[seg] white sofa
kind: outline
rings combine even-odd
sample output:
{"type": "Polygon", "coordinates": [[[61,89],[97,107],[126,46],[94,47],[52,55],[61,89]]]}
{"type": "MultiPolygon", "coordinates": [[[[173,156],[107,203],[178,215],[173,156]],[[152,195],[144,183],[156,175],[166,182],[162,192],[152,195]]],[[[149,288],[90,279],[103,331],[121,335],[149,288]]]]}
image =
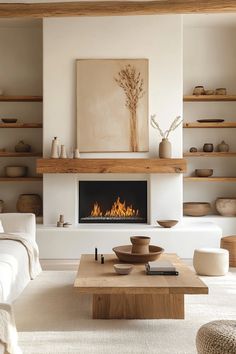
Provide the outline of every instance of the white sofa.
{"type": "MultiPolygon", "coordinates": [[[[17,298],[32,278],[34,278],[41,270],[38,258],[38,248],[35,241],[36,229],[35,214],[9,213],[2,213],[0,216],[0,317],[0,326],[5,320],[5,329],[1,331],[0,327],[0,341],[7,342],[8,339],[2,337],[9,334],[9,339],[11,342],[12,328],[12,323],[14,323],[14,317],[10,310],[6,314],[6,309],[11,308],[10,304],[17,298]]],[[[0,342],[0,354],[5,352],[3,346],[0,342]]],[[[20,353],[20,349],[12,350],[11,353],[20,353]]]]}

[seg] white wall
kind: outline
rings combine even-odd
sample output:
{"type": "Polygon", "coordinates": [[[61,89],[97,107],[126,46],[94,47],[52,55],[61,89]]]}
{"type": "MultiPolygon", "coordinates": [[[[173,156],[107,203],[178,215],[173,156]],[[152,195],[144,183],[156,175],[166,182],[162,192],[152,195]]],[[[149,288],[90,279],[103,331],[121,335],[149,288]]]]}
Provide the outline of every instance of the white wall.
{"type": "MultiPolygon", "coordinates": [[[[42,95],[42,26],[40,22],[35,23],[22,21],[13,22],[7,21],[0,21],[0,87],[6,95],[42,95]]],[[[31,123],[42,122],[42,103],[38,102],[0,102],[0,118],[9,117],[17,118],[19,122],[31,123]]],[[[8,151],[14,151],[14,146],[21,140],[23,140],[31,145],[33,153],[42,151],[42,129],[0,129],[0,148],[4,148],[8,151]]],[[[42,195],[42,182],[36,182],[26,183],[22,182],[0,183],[0,199],[4,200],[5,204],[4,211],[11,212],[16,210],[16,201],[20,193],[38,193],[42,195]]],[[[8,158],[2,157],[0,160],[0,177],[5,175],[5,165],[28,165],[30,175],[35,175],[35,157],[25,158],[14,157],[8,158]]]]}
{"type": "MultiPolygon", "coordinates": [[[[181,16],[132,16],[134,17],[75,18],[45,19],[43,24],[44,32],[44,74],[44,155],[49,157],[51,141],[54,136],[58,136],[61,142],[68,147],[75,146],[76,138],[76,70],[75,60],[81,58],[149,58],[149,114],[156,113],[162,129],[167,129],[175,117],[182,114],[182,37],[181,16]]],[[[44,224],[55,224],[59,214],[64,213],[67,220],[74,223],[78,220],[74,209],[77,202],[77,185],[78,175],[44,175],[44,224]]],[[[157,217],[169,217],[182,218],[182,177],[177,175],[150,175],[151,196],[150,207],[151,213],[150,222],[153,223],[157,217]]],[[[113,156],[148,156],[153,157],[157,156],[157,148],[160,141],[157,131],[150,128],[150,152],[146,154],[114,154],[113,156]]],[[[173,157],[179,157],[182,153],[182,132],[180,128],[170,136],[173,147],[173,157]]],[[[92,154],[88,156],[111,156],[110,154],[92,154]]],[[[82,157],[86,157],[89,155],[84,153],[82,157]]]]}

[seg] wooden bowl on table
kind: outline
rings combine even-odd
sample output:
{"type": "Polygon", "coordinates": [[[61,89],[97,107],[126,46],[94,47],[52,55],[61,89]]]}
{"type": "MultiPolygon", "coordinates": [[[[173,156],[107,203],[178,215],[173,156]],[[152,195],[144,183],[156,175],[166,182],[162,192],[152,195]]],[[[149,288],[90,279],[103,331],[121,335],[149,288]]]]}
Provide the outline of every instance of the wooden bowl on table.
{"type": "Polygon", "coordinates": [[[122,275],[127,275],[132,271],[133,267],[133,265],[131,264],[114,264],[114,268],[117,274],[122,275]]]}
{"type": "Polygon", "coordinates": [[[113,248],[113,250],[118,258],[121,262],[136,263],[146,263],[150,261],[153,261],[160,257],[160,256],[164,251],[164,249],[158,246],[150,245],[149,248],[149,253],[145,254],[132,253],[132,245],[125,245],[123,246],[118,246],[113,248]]]}

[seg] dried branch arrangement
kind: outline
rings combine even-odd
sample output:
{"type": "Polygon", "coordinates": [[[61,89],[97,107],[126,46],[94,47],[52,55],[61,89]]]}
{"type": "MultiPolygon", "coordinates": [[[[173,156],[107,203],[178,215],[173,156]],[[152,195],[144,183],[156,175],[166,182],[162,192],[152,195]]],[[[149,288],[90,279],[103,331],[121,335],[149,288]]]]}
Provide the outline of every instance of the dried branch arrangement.
{"type": "Polygon", "coordinates": [[[162,129],[161,129],[159,125],[155,119],[156,115],[151,115],[151,123],[152,127],[158,130],[160,134],[163,139],[167,139],[168,138],[170,133],[176,129],[182,122],[183,121],[180,116],[177,116],[171,124],[168,130],[164,131],[164,133],[162,129]]]}
{"type": "Polygon", "coordinates": [[[118,74],[118,78],[115,78],[116,83],[122,88],[125,94],[126,98],[125,104],[130,112],[130,133],[131,139],[130,143],[132,151],[138,151],[137,125],[137,108],[139,101],[145,94],[144,87],[144,81],[141,77],[141,73],[137,71],[135,67],[129,64],[124,67],[124,69],[120,70],[118,74]]]}

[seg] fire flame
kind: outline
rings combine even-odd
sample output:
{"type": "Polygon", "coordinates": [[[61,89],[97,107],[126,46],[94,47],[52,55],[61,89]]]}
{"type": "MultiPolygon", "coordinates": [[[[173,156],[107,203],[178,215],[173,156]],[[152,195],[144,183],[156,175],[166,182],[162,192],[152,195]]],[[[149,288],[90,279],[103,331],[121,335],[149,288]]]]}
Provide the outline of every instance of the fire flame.
{"type": "Polygon", "coordinates": [[[113,204],[110,210],[107,210],[104,214],[100,206],[97,201],[94,203],[93,208],[90,215],[94,217],[135,217],[139,216],[139,209],[135,210],[132,205],[126,206],[126,201],[122,202],[120,201],[120,197],[117,197],[116,201],[113,204]]]}

